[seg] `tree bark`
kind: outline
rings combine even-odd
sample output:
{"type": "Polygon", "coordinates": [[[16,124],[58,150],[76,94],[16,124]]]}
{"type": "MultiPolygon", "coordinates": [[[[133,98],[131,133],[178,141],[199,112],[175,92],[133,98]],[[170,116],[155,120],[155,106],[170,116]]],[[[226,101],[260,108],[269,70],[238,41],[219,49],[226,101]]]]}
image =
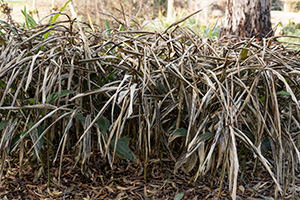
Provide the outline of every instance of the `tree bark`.
{"type": "Polygon", "coordinates": [[[270,0],[227,0],[226,16],[225,21],[221,35],[237,35],[243,37],[251,37],[255,36],[260,39],[264,38],[262,37],[272,36],[273,33],[272,30],[270,12],[270,0]]]}

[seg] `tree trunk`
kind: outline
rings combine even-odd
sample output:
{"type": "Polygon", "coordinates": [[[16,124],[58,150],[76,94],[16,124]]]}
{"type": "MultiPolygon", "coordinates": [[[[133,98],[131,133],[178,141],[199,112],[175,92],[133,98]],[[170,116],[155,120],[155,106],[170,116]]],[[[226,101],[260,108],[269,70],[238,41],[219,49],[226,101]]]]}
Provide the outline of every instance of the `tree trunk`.
{"type": "Polygon", "coordinates": [[[251,37],[255,36],[260,39],[264,38],[262,37],[272,36],[272,31],[270,15],[270,0],[227,0],[226,17],[224,26],[221,35],[236,35],[244,37],[251,37]]]}
{"type": "Polygon", "coordinates": [[[172,20],[174,7],[174,0],[168,0],[167,13],[167,20],[170,21],[172,20]]]}

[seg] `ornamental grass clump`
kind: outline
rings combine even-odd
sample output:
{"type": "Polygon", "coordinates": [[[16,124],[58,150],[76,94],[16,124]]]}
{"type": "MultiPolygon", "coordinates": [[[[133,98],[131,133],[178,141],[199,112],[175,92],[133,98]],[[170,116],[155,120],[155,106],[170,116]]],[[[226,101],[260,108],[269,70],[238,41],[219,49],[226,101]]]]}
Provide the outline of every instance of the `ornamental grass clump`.
{"type": "Polygon", "coordinates": [[[296,196],[300,188],[295,182],[299,181],[300,142],[300,61],[299,50],[291,49],[269,38],[260,41],[232,36],[220,38],[210,36],[200,37],[190,30],[182,27],[176,22],[162,32],[156,32],[139,30],[139,24],[118,19],[118,26],[102,31],[98,27],[75,21],[67,17],[65,20],[24,28],[2,23],[1,28],[0,83],[1,177],[5,176],[7,164],[6,160],[11,156],[18,157],[21,166],[29,162],[33,165],[40,165],[44,169],[49,168],[52,162],[60,162],[60,172],[65,153],[72,152],[84,175],[91,176],[88,166],[91,154],[96,151],[100,152],[102,161],[113,167],[120,159],[140,163],[146,168],[150,158],[169,158],[175,163],[175,172],[180,170],[193,175],[194,181],[208,174],[219,183],[220,191],[225,181],[233,199],[237,192],[239,177],[245,176],[245,168],[250,167],[254,171],[264,169],[273,180],[275,194],[296,196]]]}

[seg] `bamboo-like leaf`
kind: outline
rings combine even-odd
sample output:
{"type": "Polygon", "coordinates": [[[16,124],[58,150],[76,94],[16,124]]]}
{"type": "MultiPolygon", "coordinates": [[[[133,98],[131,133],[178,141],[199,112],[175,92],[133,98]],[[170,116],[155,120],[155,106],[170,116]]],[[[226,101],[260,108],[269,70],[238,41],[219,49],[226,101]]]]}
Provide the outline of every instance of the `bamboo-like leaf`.
{"type": "Polygon", "coordinates": [[[59,92],[56,92],[52,93],[49,97],[48,103],[51,104],[55,101],[60,97],[63,97],[69,95],[67,94],[72,94],[75,92],[73,91],[68,90],[64,90],[60,92],[60,94],[59,96],[59,92]]]}
{"type": "Polygon", "coordinates": [[[3,120],[5,121],[0,122],[0,130],[1,130],[6,127],[7,123],[8,125],[8,120],[3,120]]]}
{"type": "Polygon", "coordinates": [[[290,87],[288,83],[286,81],[283,76],[276,71],[272,69],[268,68],[268,70],[272,71],[284,84],[288,93],[290,94],[292,99],[298,107],[298,109],[300,109],[300,105],[293,91],[290,87]]]}
{"type": "Polygon", "coordinates": [[[64,132],[61,139],[58,147],[56,153],[55,157],[53,161],[53,163],[55,163],[59,153],[61,147],[62,145],[61,156],[61,160],[62,160],[64,148],[65,148],[65,142],[67,138],[67,134],[69,130],[71,127],[73,119],[74,118],[77,111],[78,110],[74,110],[71,115],[69,121],[67,125],[64,129],[64,132]]]}
{"type": "Polygon", "coordinates": [[[90,124],[85,130],[84,132],[79,139],[76,144],[77,146],[81,140],[82,140],[84,136],[98,120],[100,118],[103,113],[107,108],[111,102],[112,102],[116,95],[116,92],[106,103],[98,113],[97,115],[90,124]]]}
{"type": "Polygon", "coordinates": [[[200,172],[201,173],[202,173],[206,164],[209,162],[214,151],[218,141],[221,133],[222,133],[223,123],[225,122],[223,122],[225,115],[225,111],[223,111],[222,116],[218,125],[218,128],[215,135],[214,134],[214,139],[211,146],[210,145],[210,149],[206,157],[206,158],[202,164],[200,165],[196,175],[195,180],[198,178],[200,172]]]}
{"type": "Polygon", "coordinates": [[[174,130],[170,135],[168,139],[168,143],[170,143],[174,140],[179,137],[186,136],[187,136],[187,130],[183,128],[179,128],[179,129],[174,130]]]}
{"type": "Polygon", "coordinates": [[[45,129],[39,136],[36,140],[35,142],[29,150],[28,153],[30,153],[31,152],[34,147],[35,149],[35,147],[42,138],[43,137],[44,137],[47,132],[51,127],[65,117],[71,114],[73,112],[69,111],[71,112],[64,113],[64,114],[60,116],[45,129]]]}
{"type": "MultiPolygon", "coordinates": [[[[91,136],[92,138],[91,134],[91,130],[90,129],[84,137],[83,140],[83,159],[82,163],[84,163],[89,160],[91,153],[91,136]]],[[[85,129],[90,125],[91,121],[91,117],[89,114],[86,118],[84,126],[85,129]]]]}
{"type": "Polygon", "coordinates": [[[136,88],[137,84],[134,84],[130,86],[130,102],[127,115],[127,118],[131,116],[133,112],[133,105],[135,97],[134,95],[136,91],[136,88]]]}
{"type": "Polygon", "coordinates": [[[24,15],[26,24],[28,29],[31,28],[33,28],[37,26],[37,24],[33,18],[28,14],[26,10],[26,6],[24,6],[24,10],[21,10],[22,14],[24,15]]]}
{"type": "Polygon", "coordinates": [[[114,137],[114,139],[112,139],[111,143],[113,150],[115,147],[115,143],[117,143],[116,147],[116,151],[117,155],[125,159],[129,159],[133,161],[134,160],[134,156],[130,149],[129,148],[127,144],[129,142],[130,138],[126,136],[127,137],[124,137],[120,139],[116,142],[114,137]]]}
{"type": "Polygon", "coordinates": [[[269,173],[276,185],[279,191],[282,192],[281,186],[280,185],[274,175],[271,169],[270,164],[267,160],[261,153],[257,148],[249,139],[244,133],[239,130],[235,128],[235,132],[236,136],[240,138],[244,141],[245,141],[247,146],[253,150],[253,154],[254,152],[258,157],[262,163],[269,173]]]}
{"type": "MultiPolygon", "coordinates": [[[[2,135],[0,145],[0,153],[4,148],[8,149],[10,148],[10,144],[13,133],[15,131],[15,127],[18,121],[16,118],[13,122],[13,118],[6,123],[8,124],[2,135]]],[[[4,163],[1,164],[4,165],[4,163]]]]}
{"type": "Polygon", "coordinates": [[[50,117],[55,113],[61,109],[62,109],[66,106],[62,106],[58,108],[57,108],[54,110],[50,112],[36,123],[25,133],[24,134],[19,140],[16,144],[14,148],[11,150],[14,151],[19,144],[30,132],[36,128],[45,120],[50,117]]]}
{"type": "Polygon", "coordinates": [[[205,120],[202,123],[198,129],[198,130],[195,136],[191,142],[189,143],[188,148],[186,153],[182,154],[180,158],[177,161],[175,165],[174,171],[176,172],[179,168],[180,167],[186,162],[188,157],[189,157],[198,149],[201,144],[201,143],[210,138],[214,135],[213,134],[208,132],[201,134],[208,120],[208,115],[205,120]]]}

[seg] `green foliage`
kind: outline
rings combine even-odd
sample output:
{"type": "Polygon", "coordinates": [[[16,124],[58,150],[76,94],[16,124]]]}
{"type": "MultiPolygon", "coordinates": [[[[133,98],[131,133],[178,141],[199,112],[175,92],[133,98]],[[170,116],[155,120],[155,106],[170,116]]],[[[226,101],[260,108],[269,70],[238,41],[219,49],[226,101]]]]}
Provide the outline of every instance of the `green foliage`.
{"type": "Polygon", "coordinates": [[[70,1],[71,0],[68,0],[60,10],[59,13],[56,13],[53,18],[52,16],[50,19],[50,23],[52,23],[56,22],[56,21],[61,14],[61,12],[63,12],[66,8],[70,1]]]}
{"type": "Polygon", "coordinates": [[[169,141],[169,143],[173,141],[175,139],[179,137],[186,136],[187,134],[187,130],[183,128],[179,128],[179,129],[174,130],[171,134],[168,141],[169,141]]]}
{"type": "MultiPolygon", "coordinates": [[[[201,35],[204,37],[210,37],[219,36],[221,29],[221,28],[217,26],[218,22],[218,20],[214,22],[211,23],[213,24],[206,25],[202,24],[197,20],[196,16],[192,16],[180,23],[181,28],[182,27],[187,28],[191,30],[199,35],[201,35]]],[[[174,14],[172,18],[171,19],[167,19],[160,11],[160,13],[157,18],[153,20],[146,24],[144,28],[145,30],[156,31],[161,31],[166,29],[172,24],[177,21],[178,21],[188,15],[189,14],[185,12],[187,11],[182,11],[180,12],[174,12],[174,14]]]]}
{"type": "Polygon", "coordinates": [[[8,120],[3,120],[5,121],[0,122],[0,130],[1,130],[6,127],[6,126],[8,122],[8,120]]]}
{"type": "MultiPolygon", "coordinates": [[[[217,20],[213,26],[209,25],[206,28],[203,34],[203,37],[215,37],[213,36],[219,37],[219,36],[221,29],[221,28],[217,26],[217,22],[218,22],[217,20]]],[[[201,29],[196,32],[199,32],[200,34],[201,31],[201,29]]]]}
{"type": "MultiPolygon", "coordinates": [[[[14,34],[18,34],[17,33],[16,29],[11,26],[11,25],[4,21],[0,20],[0,24],[4,25],[5,26],[9,27],[9,28],[14,34]]],[[[3,37],[5,35],[0,29],[0,33],[3,37]]]]}
{"type": "MultiPolygon", "coordinates": [[[[63,12],[70,1],[71,0],[68,0],[60,10],[58,14],[57,12],[53,17],[52,15],[49,21],[50,24],[53,24],[55,21],[56,23],[56,21],[61,14],[61,12],[63,12]]],[[[46,40],[51,32],[52,31],[48,31],[44,36],[44,40],[46,40]]],[[[54,26],[50,26],[49,28],[53,27],[54,26]]]]}
{"type": "Polygon", "coordinates": [[[75,92],[73,91],[68,90],[64,90],[60,92],[60,94],[59,96],[59,92],[55,92],[50,95],[48,101],[49,104],[51,104],[55,101],[60,97],[63,97],[69,94],[73,94],[75,92]]]}
{"type": "Polygon", "coordinates": [[[131,159],[129,160],[134,161],[134,156],[132,152],[131,151],[128,146],[128,142],[130,141],[130,138],[127,136],[124,137],[116,141],[115,138],[112,139],[111,144],[113,149],[115,148],[115,144],[117,144],[116,149],[116,154],[121,157],[125,159],[131,159]]]}
{"type": "Polygon", "coordinates": [[[295,22],[289,21],[288,25],[283,27],[282,26],[283,33],[283,37],[278,36],[278,40],[283,43],[289,45],[286,47],[295,49],[297,50],[300,50],[300,44],[299,46],[300,40],[300,23],[296,24],[295,22]],[[287,36],[292,36],[290,37],[285,37],[287,36]]]}
{"type": "Polygon", "coordinates": [[[107,133],[105,134],[109,134],[110,123],[108,119],[104,117],[100,117],[97,123],[97,124],[101,131],[107,133]]]}
{"type": "Polygon", "coordinates": [[[184,197],[185,193],[177,193],[174,198],[174,200],[180,200],[184,197]]]}
{"type": "Polygon", "coordinates": [[[25,22],[27,29],[34,28],[38,25],[37,24],[33,18],[27,13],[26,6],[24,6],[24,10],[21,10],[21,11],[25,18],[25,22]]]}

